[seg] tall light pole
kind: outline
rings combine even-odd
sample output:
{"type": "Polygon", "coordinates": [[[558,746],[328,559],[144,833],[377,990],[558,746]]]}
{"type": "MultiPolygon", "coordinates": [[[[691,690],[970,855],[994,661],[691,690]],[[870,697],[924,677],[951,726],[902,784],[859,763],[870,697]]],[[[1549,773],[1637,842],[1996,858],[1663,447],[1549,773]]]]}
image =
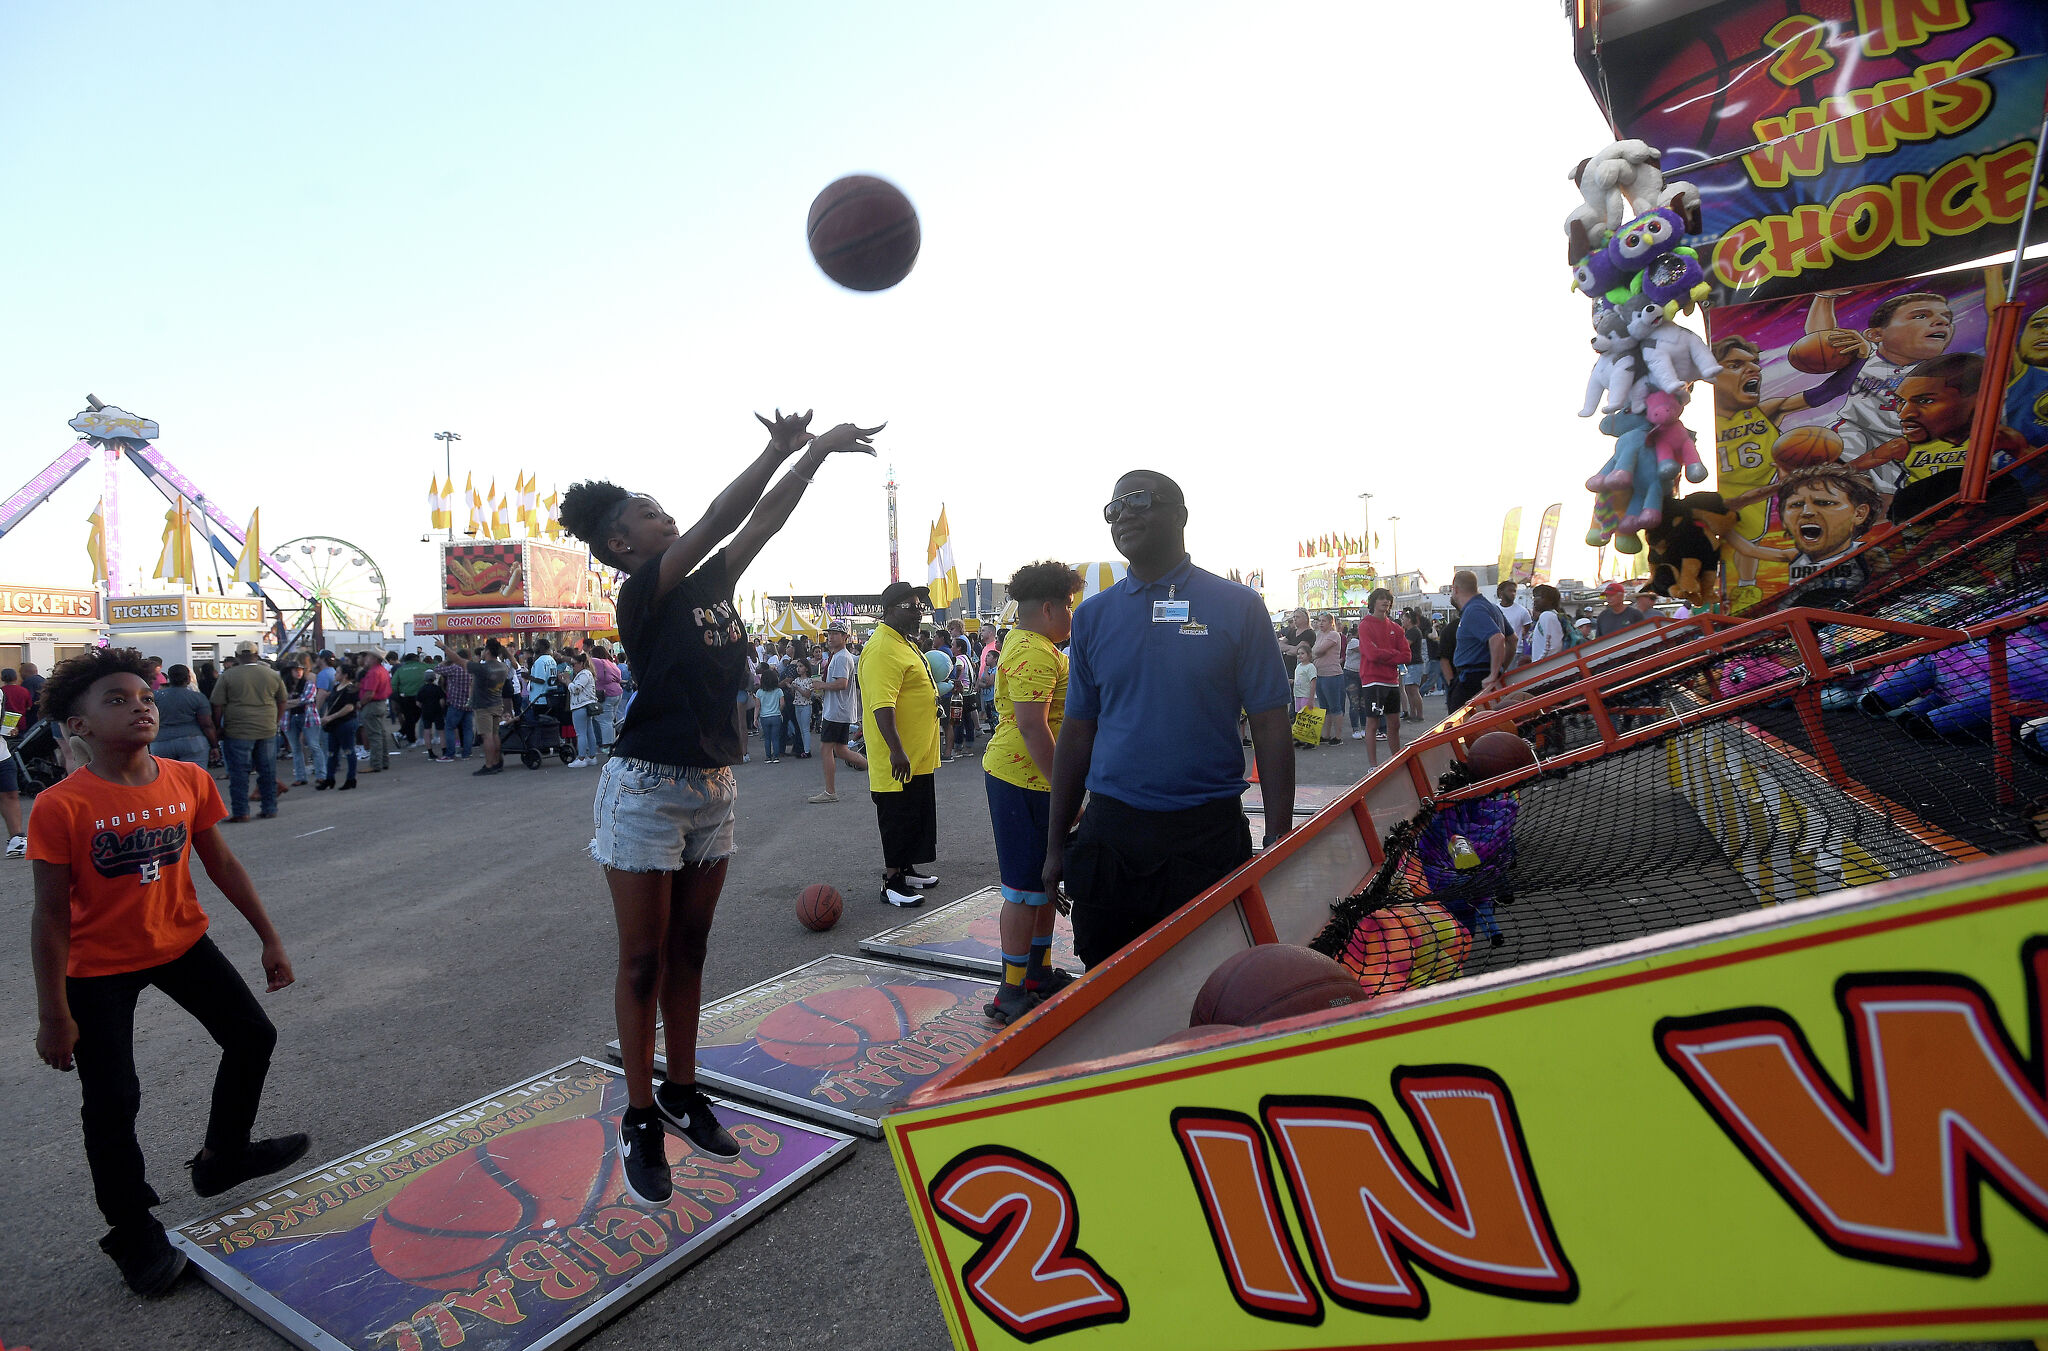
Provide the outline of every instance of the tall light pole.
{"type": "Polygon", "coordinates": [[[1399,574],[1398,559],[1398,522],[1401,518],[1397,514],[1389,517],[1392,534],[1392,575],[1398,581],[1399,574]]]}
{"type": "Polygon", "coordinates": [[[1368,561],[1370,561],[1373,541],[1370,526],[1370,501],[1374,495],[1370,492],[1361,492],[1358,497],[1364,505],[1364,518],[1365,528],[1364,545],[1368,561]]]}
{"type": "MultiPolygon", "coordinates": [[[[442,441],[444,448],[444,483],[452,484],[452,443],[461,439],[460,435],[451,431],[442,431],[434,434],[435,439],[442,441]]],[[[449,508],[447,538],[451,544],[453,540],[453,505],[451,501],[449,508]]]]}

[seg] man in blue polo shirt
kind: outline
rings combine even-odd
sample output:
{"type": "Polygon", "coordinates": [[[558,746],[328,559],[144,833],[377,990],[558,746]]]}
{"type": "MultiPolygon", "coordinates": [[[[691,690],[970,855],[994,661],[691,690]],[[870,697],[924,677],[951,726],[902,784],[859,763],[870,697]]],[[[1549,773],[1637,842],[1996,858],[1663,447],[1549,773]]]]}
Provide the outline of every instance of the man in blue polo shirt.
{"type": "Polygon", "coordinates": [[[1476,576],[1469,570],[1460,570],[1453,575],[1451,595],[1458,612],[1456,641],[1451,660],[1454,673],[1446,695],[1447,713],[1456,711],[1471,699],[1497,685],[1508,661],[1511,624],[1494,604],[1479,594],[1476,576]]]}
{"type": "Polygon", "coordinates": [[[1127,578],[1074,610],[1066,714],[1055,753],[1049,807],[1050,835],[1043,881],[1051,894],[1064,882],[1071,898],[1076,953],[1091,969],[1251,858],[1253,848],[1240,800],[1245,789],[1238,711],[1248,712],[1271,842],[1293,828],[1294,770],[1289,691],[1268,616],[1256,592],[1192,565],[1184,546],[1187,511],[1180,487],[1163,474],[1138,470],[1121,477],[1104,512],[1115,546],[1130,564],[1127,578]]]}

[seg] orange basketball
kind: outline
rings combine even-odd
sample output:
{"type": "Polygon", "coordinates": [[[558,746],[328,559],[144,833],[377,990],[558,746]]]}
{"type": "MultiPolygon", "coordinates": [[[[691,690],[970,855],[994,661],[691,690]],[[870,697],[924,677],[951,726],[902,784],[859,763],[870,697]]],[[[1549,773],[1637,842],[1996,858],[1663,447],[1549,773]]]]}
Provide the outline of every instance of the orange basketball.
{"type": "Polygon", "coordinates": [[[1787,362],[1799,371],[1811,374],[1826,374],[1842,369],[1854,359],[1851,351],[1841,350],[1830,341],[1830,331],[1807,334],[1794,342],[1787,352],[1787,362]]]}
{"type": "Polygon", "coordinates": [[[1363,1000],[1366,994],[1357,980],[1333,959],[1305,947],[1279,943],[1259,945],[1232,955],[1214,969],[1197,994],[1189,1021],[1192,1027],[1221,1023],[1242,1026],[1346,1005],[1363,1000]]]}
{"type": "Polygon", "coordinates": [[[921,229],[917,213],[901,190],[885,180],[867,175],[849,175],[830,184],[814,199],[808,215],[807,232],[811,252],[819,267],[834,281],[854,291],[886,290],[903,280],[914,267],[921,246],[921,229]]]}
{"type": "Polygon", "coordinates": [[[830,1068],[855,1063],[870,1046],[892,1044],[958,1002],[946,991],[922,987],[891,985],[824,991],[774,1010],[761,1021],[755,1035],[756,1045],[783,1062],[808,1068],[830,1068]]]}
{"type": "Polygon", "coordinates": [[[1533,747],[1524,739],[1511,732],[1496,730],[1483,734],[1471,743],[1466,753],[1466,763],[1476,780],[1485,780],[1535,764],[1537,757],[1533,747]]]}
{"type": "Polygon", "coordinates": [[[1775,442],[1772,453],[1777,466],[1783,471],[1794,472],[1837,462],[1843,454],[1844,443],[1836,432],[1821,426],[1801,426],[1781,434],[1775,442]]]}
{"type": "Polygon", "coordinates": [[[370,1237],[371,1255],[382,1269],[401,1280],[435,1290],[471,1290],[483,1271],[499,1260],[504,1250],[525,1237],[559,1231],[579,1221],[601,1201],[612,1171],[609,1134],[601,1120],[583,1118],[528,1127],[499,1137],[432,1165],[403,1186],[374,1221],[370,1237]]]}
{"type": "Polygon", "coordinates": [[[843,910],[843,898],[838,890],[826,884],[811,884],[801,892],[797,906],[797,917],[806,928],[818,932],[829,930],[838,922],[843,910]]]}

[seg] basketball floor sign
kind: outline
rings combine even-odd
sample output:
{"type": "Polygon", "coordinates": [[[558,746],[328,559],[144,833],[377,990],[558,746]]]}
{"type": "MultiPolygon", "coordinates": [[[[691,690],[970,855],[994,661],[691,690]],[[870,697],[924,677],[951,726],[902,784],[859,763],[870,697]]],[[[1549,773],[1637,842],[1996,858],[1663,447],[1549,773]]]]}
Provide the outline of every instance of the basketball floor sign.
{"type": "MultiPolygon", "coordinates": [[[[702,1007],[695,1077],[705,1086],[880,1139],[880,1121],[928,1078],[962,1059],[1001,1029],[981,1012],[993,994],[996,982],[860,957],[826,956],[702,1007]]],[[[666,1057],[657,1050],[656,1069],[666,1074],[666,1057]]],[[[617,1058],[620,1043],[613,1041],[608,1050],[617,1058]]]]}
{"type": "MultiPolygon", "coordinates": [[[[1004,903],[999,888],[990,886],[951,903],[923,913],[907,923],[862,940],[859,945],[863,954],[1000,977],[1003,966],[998,920],[1004,903]]],[[[1052,964],[1077,976],[1085,970],[1074,952],[1071,922],[1063,914],[1055,919],[1052,964]]]]}
{"type": "Polygon", "coordinates": [[[580,1057],[302,1174],[239,1206],[201,1217],[170,1234],[206,1279],[298,1346],[316,1351],[541,1351],[575,1343],[848,1156],[852,1138],[762,1110],[719,1103],[719,1115],[743,1149],[733,1163],[703,1159],[676,1135],[668,1139],[676,1192],[660,1210],[635,1206],[624,1193],[615,1151],[627,1086],[616,1067],[580,1057]]]}

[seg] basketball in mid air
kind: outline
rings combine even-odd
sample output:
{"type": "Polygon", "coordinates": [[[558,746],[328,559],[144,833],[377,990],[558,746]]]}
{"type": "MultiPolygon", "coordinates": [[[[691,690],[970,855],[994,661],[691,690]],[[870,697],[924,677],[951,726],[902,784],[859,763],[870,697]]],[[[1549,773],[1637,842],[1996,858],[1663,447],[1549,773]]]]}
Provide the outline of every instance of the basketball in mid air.
{"type": "Polygon", "coordinates": [[[1841,459],[1845,444],[1836,432],[1828,428],[1810,425],[1795,428],[1780,435],[1772,447],[1772,457],[1781,470],[1792,472],[1834,463],[1841,459]]]}
{"type": "Polygon", "coordinates": [[[915,266],[921,243],[921,229],[916,211],[901,190],[885,180],[867,175],[849,175],[833,182],[815,197],[808,214],[807,233],[811,256],[830,279],[849,289],[868,292],[884,290],[899,284],[915,266]]]}

